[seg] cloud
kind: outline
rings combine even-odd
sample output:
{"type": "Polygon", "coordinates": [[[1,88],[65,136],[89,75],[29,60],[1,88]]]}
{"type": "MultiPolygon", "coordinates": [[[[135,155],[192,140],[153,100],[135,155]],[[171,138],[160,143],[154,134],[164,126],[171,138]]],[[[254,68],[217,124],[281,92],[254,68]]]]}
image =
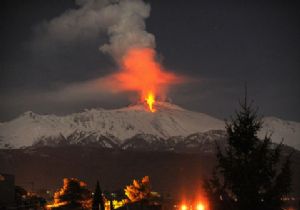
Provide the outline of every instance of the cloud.
{"type": "Polygon", "coordinates": [[[150,15],[150,6],[141,0],[78,0],[75,2],[78,8],[68,10],[59,16],[49,21],[46,21],[38,25],[35,29],[35,38],[32,44],[35,49],[46,48],[52,48],[56,45],[88,41],[100,39],[101,40],[106,39],[99,48],[102,52],[110,54],[116,61],[120,60],[127,50],[132,47],[144,47],[155,48],[155,40],[154,36],[145,30],[145,19],[150,15]]]}
{"type": "Polygon", "coordinates": [[[34,29],[34,37],[27,46],[29,50],[26,54],[26,62],[23,66],[20,62],[16,63],[16,68],[19,70],[23,69],[33,75],[28,78],[25,76],[22,83],[35,84],[41,89],[35,93],[30,85],[26,94],[19,90],[21,96],[26,98],[27,102],[33,96],[32,100],[38,100],[39,97],[52,101],[53,99],[65,101],[67,99],[71,101],[80,100],[84,101],[95,96],[95,94],[104,94],[102,90],[106,90],[105,96],[113,93],[107,90],[110,89],[112,82],[105,88],[90,88],[96,81],[101,82],[110,80],[106,78],[100,78],[112,72],[118,72],[119,68],[106,58],[104,54],[108,54],[112,56],[117,65],[119,61],[130,47],[144,47],[155,48],[155,40],[154,36],[146,31],[145,26],[145,20],[150,14],[150,5],[146,4],[143,0],[75,0],[75,8],[67,10],[60,15],[49,20],[36,25],[34,29]],[[57,87],[57,83],[66,85],[57,87]]]}
{"type": "Polygon", "coordinates": [[[0,105],[0,111],[1,109],[0,117],[6,119],[10,119],[23,112],[29,110],[31,110],[38,113],[63,114],[75,112],[87,108],[104,107],[120,107],[129,103],[127,98],[130,93],[126,94],[123,94],[108,87],[107,82],[109,82],[109,78],[105,77],[83,82],[76,82],[59,85],[50,89],[26,89],[22,90],[20,89],[12,90],[8,92],[0,93],[0,97],[2,102],[0,105]]]}
{"type": "MultiPolygon", "coordinates": [[[[69,10],[61,15],[51,20],[40,25],[36,31],[36,36],[35,49],[40,50],[40,48],[51,49],[55,44],[62,45],[84,41],[88,41],[102,38],[106,36],[107,40],[102,43],[99,48],[102,53],[111,55],[118,67],[116,74],[122,72],[131,78],[135,77],[135,81],[143,80],[143,83],[152,83],[147,85],[147,90],[143,87],[135,88],[135,92],[143,92],[143,97],[148,91],[157,93],[154,89],[159,89],[158,83],[164,79],[164,86],[167,86],[167,80],[171,83],[164,75],[172,75],[163,72],[163,69],[156,60],[155,43],[155,37],[146,31],[145,20],[150,14],[150,6],[142,0],[80,0],[75,2],[78,8],[69,10]],[[133,51],[133,49],[144,49],[143,52],[151,52],[151,55],[146,53],[147,56],[135,57],[130,66],[124,64],[124,58],[128,58],[128,53],[133,51]],[[145,59],[151,60],[151,65],[145,66],[147,63],[145,59]],[[136,60],[144,60],[138,64],[136,60]]],[[[99,78],[96,80],[102,80],[103,84],[107,84],[105,90],[117,89],[122,92],[129,91],[125,88],[121,88],[120,82],[112,73],[110,78],[99,78]],[[113,88],[111,84],[115,84],[113,88]]],[[[88,92],[89,88],[85,88],[95,81],[91,80],[85,84],[84,88],[81,84],[78,88],[73,85],[72,90],[78,89],[78,91],[83,91],[88,92]]],[[[67,94],[65,91],[59,91],[62,93],[67,94]]],[[[162,93],[162,90],[157,92],[162,93]]],[[[90,94],[83,94],[85,96],[90,94]]]]}
{"type": "Polygon", "coordinates": [[[116,21],[117,17],[114,13],[107,11],[105,5],[109,4],[109,1],[105,0],[99,0],[95,1],[91,0],[85,1],[77,1],[75,2],[79,8],[77,9],[70,9],[65,12],[59,16],[49,21],[46,21],[36,27],[36,37],[37,41],[44,42],[42,41],[51,40],[57,42],[74,42],[82,40],[94,39],[98,37],[101,33],[104,33],[106,28],[114,22],[116,21]]]}

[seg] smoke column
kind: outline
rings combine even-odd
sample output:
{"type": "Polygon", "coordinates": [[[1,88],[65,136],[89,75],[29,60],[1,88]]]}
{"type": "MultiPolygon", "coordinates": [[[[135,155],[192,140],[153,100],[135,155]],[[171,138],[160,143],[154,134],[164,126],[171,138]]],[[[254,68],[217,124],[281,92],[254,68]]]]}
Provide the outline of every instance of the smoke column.
{"type": "Polygon", "coordinates": [[[150,6],[139,0],[122,0],[115,4],[121,14],[118,21],[109,27],[107,32],[109,36],[109,43],[99,47],[102,52],[110,54],[119,65],[120,71],[110,76],[110,80],[115,82],[114,87],[124,91],[135,91],[139,94],[141,101],[145,101],[148,103],[150,111],[156,111],[153,107],[156,98],[158,97],[162,100],[165,96],[168,86],[182,82],[184,80],[176,75],[163,69],[162,65],[156,61],[155,40],[154,36],[146,31],[145,26],[145,19],[150,15],[150,6]]]}
{"type": "Polygon", "coordinates": [[[145,20],[150,14],[150,5],[140,0],[76,0],[78,8],[69,10],[41,26],[38,31],[40,36],[37,43],[38,46],[49,43],[72,42],[103,38],[104,33],[108,38],[107,43],[103,44],[99,47],[100,51],[111,56],[118,66],[119,69],[114,74],[92,81],[92,85],[84,85],[84,87],[94,86],[95,81],[100,81],[98,88],[110,92],[132,91],[137,93],[141,101],[146,101],[149,105],[150,110],[155,111],[151,108],[158,97],[162,101],[170,86],[176,84],[183,82],[183,78],[165,70],[161,64],[156,60],[155,41],[155,36],[146,31],[145,20]]]}
{"type": "Polygon", "coordinates": [[[150,14],[150,5],[145,4],[142,0],[121,0],[116,3],[109,5],[113,10],[117,10],[113,13],[118,13],[119,15],[115,23],[108,27],[107,32],[109,39],[109,44],[105,44],[99,48],[102,52],[110,54],[114,58],[116,62],[120,62],[127,52],[132,48],[148,48],[155,49],[155,38],[152,34],[148,33],[145,29],[145,20],[150,14]]]}

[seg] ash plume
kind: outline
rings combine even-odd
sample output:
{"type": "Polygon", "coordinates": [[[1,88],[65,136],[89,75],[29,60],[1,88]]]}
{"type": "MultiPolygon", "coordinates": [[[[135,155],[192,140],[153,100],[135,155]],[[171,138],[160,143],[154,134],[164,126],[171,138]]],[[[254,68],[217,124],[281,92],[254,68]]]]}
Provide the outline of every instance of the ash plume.
{"type": "MultiPolygon", "coordinates": [[[[145,19],[149,17],[150,13],[150,5],[141,0],[77,0],[75,3],[78,8],[70,9],[59,16],[51,20],[40,25],[36,29],[36,39],[34,44],[37,50],[41,48],[51,49],[56,45],[64,46],[66,44],[81,42],[90,42],[93,40],[101,43],[95,46],[103,53],[111,56],[116,64],[118,69],[113,73],[88,80],[88,81],[74,83],[70,85],[64,86],[57,91],[55,91],[57,95],[67,96],[63,99],[82,100],[96,91],[100,94],[105,95],[105,93],[115,94],[122,93],[133,93],[138,96],[139,100],[143,101],[151,96],[154,100],[158,98],[163,101],[170,86],[184,82],[184,78],[166,70],[157,60],[157,54],[155,50],[155,39],[154,35],[146,31],[145,19]]],[[[52,97],[52,93],[46,94],[52,97]]]]}
{"type": "Polygon", "coordinates": [[[75,3],[78,8],[69,10],[47,22],[46,21],[39,25],[35,29],[36,35],[36,39],[33,44],[37,49],[41,47],[51,47],[52,44],[64,43],[68,43],[101,39],[103,44],[99,47],[102,52],[110,54],[117,62],[121,59],[123,55],[127,52],[129,48],[138,47],[155,48],[155,37],[145,30],[145,20],[150,14],[150,6],[141,0],[76,0],[75,3]],[[108,41],[102,41],[106,36],[108,37],[108,41]]]}
{"type": "Polygon", "coordinates": [[[149,33],[145,29],[145,18],[149,17],[150,11],[150,6],[146,4],[140,0],[123,0],[115,4],[111,5],[111,9],[115,11],[115,13],[119,14],[117,19],[114,24],[108,27],[109,44],[105,44],[99,48],[103,53],[109,53],[115,60],[119,62],[122,57],[132,48],[155,48],[155,36],[149,33]]]}

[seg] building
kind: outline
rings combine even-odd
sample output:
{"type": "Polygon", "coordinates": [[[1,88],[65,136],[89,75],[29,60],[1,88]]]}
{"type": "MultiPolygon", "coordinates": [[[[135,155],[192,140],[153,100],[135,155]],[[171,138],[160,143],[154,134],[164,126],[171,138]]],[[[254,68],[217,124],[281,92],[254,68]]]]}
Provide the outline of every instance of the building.
{"type": "Polygon", "coordinates": [[[15,179],[14,175],[0,173],[0,207],[2,206],[6,206],[14,203],[15,199],[15,179]]]}

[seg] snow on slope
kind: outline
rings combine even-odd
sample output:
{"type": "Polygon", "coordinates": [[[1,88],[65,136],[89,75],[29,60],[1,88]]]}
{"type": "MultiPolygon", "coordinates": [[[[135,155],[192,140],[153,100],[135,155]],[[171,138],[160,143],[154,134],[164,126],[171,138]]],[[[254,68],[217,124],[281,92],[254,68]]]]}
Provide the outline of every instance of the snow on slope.
{"type": "Polygon", "coordinates": [[[100,135],[111,135],[116,137],[122,141],[137,134],[151,134],[159,137],[166,138],[172,136],[186,136],[192,133],[207,131],[213,129],[219,129],[223,128],[223,122],[219,120],[204,114],[185,110],[175,105],[164,103],[158,103],[157,106],[158,111],[154,113],[147,111],[144,105],[140,104],[120,109],[111,110],[97,109],[86,110],[83,112],[61,117],[53,115],[39,115],[31,112],[27,112],[14,120],[0,124],[0,139],[3,145],[7,143],[14,147],[29,146],[42,137],[63,135],[65,137],[76,131],[94,132],[100,135]]]}
{"type": "Polygon", "coordinates": [[[300,150],[300,123],[291,121],[287,121],[279,119],[280,118],[270,117],[267,117],[263,118],[263,128],[261,132],[260,131],[260,136],[262,137],[266,134],[271,134],[271,138],[274,142],[279,143],[283,140],[283,143],[289,146],[291,146],[299,150],[300,150]]]}
{"type": "MultiPolygon", "coordinates": [[[[172,104],[159,102],[156,106],[158,110],[154,113],[147,111],[144,104],[140,104],[114,110],[96,109],[86,110],[83,112],[60,117],[53,115],[39,115],[32,112],[27,112],[12,121],[6,122],[0,124],[0,148],[8,144],[13,147],[17,148],[25,146],[30,146],[38,140],[43,138],[54,137],[65,137],[76,134],[85,136],[82,133],[92,134],[97,136],[116,137],[122,143],[127,139],[139,134],[150,134],[165,139],[174,136],[183,136],[185,137],[194,133],[205,132],[211,130],[224,130],[224,122],[205,114],[189,111],[172,104]]],[[[262,136],[267,132],[273,132],[273,142],[280,142],[282,138],[286,139],[284,143],[299,149],[300,123],[284,121],[276,118],[265,118],[265,125],[261,135],[262,136]]]]}

